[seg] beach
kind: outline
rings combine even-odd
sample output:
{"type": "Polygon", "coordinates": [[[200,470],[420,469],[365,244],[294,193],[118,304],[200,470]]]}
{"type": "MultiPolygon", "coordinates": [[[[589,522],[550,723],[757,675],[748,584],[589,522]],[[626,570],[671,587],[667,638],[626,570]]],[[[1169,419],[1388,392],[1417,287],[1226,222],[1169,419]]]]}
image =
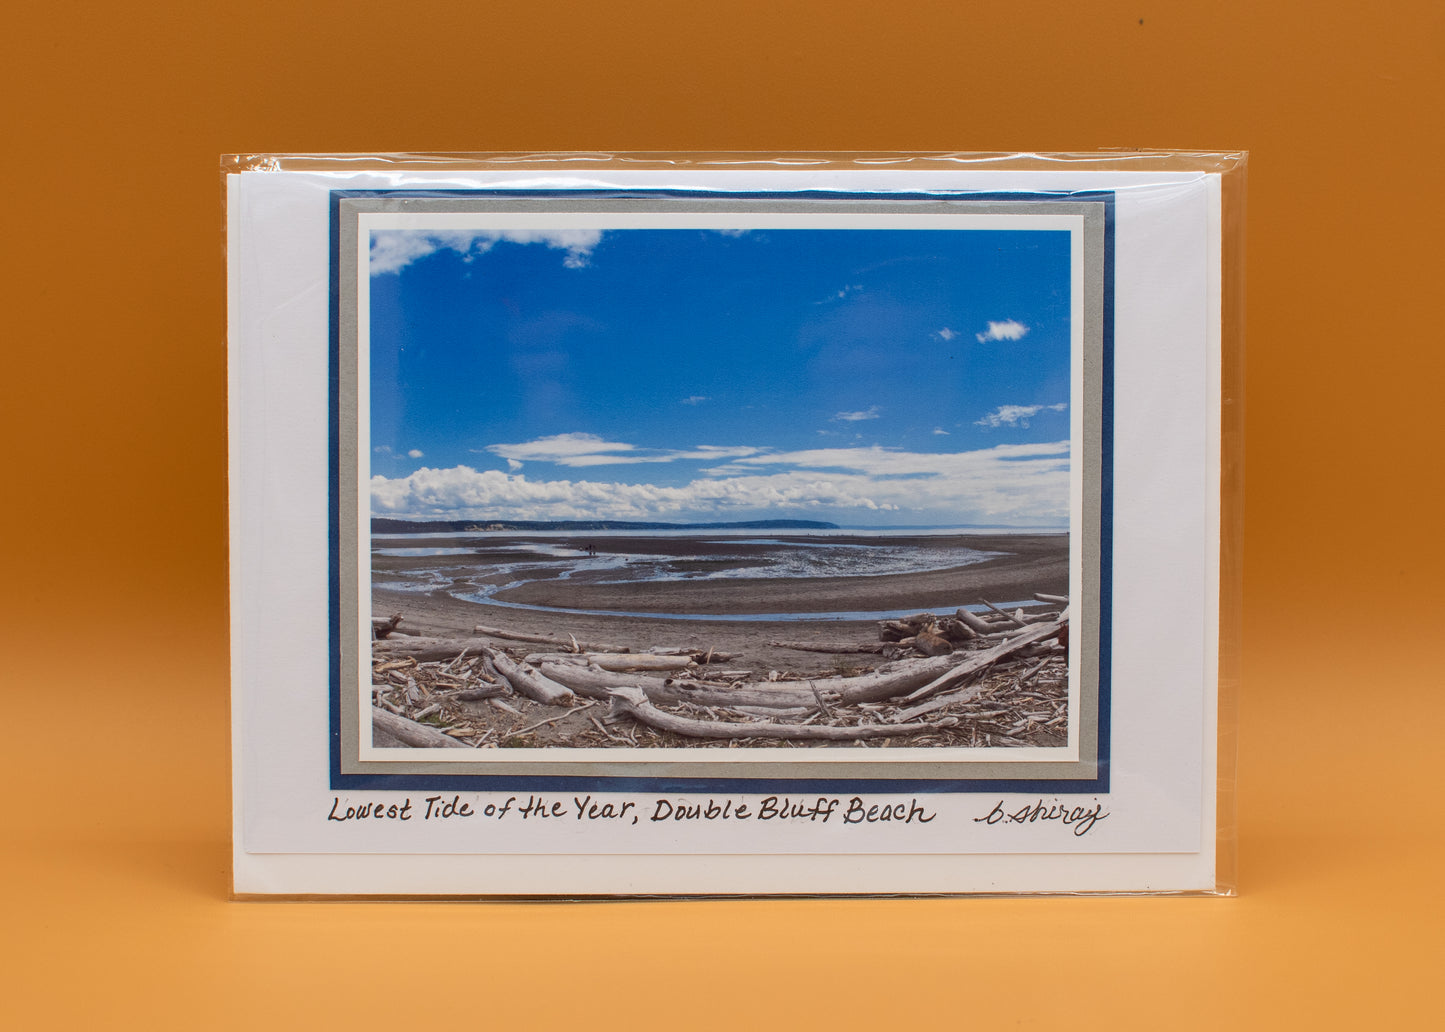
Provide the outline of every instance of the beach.
{"type": "MultiPolygon", "coordinates": [[[[772,672],[812,676],[848,669],[870,669],[883,661],[876,655],[799,651],[769,643],[878,642],[877,619],[793,619],[805,613],[854,613],[887,610],[951,613],[957,605],[1030,600],[1035,593],[1066,595],[1069,589],[1068,537],[1064,534],[958,534],[887,538],[889,547],[933,550],[965,549],[998,554],[965,565],[910,573],[867,576],[789,577],[748,576],[750,563],[763,563],[778,543],[804,545],[807,540],[772,534],[764,544],[703,537],[633,536],[591,541],[584,534],[565,539],[512,534],[490,542],[485,565],[466,554],[373,555],[372,615],[402,615],[402,628],[414,633],[450,638],[469,637],[478,624],[523,633],[613,643],[641,651],[652,648],[700,648],[735,654],[728,666],[765,677],[772,672]],[[627,580],[626,569],[561,576],[566,564],[533,572],[519,585],[494,592],[496,604],[464,600],[455,595],[491,591],[514,574],[493,572],[499,562],[524,559],[539,542],[584,553],[591,547],[621,552],[728,574],[717,579],[627,580]],[[690,614],[688,618],[629,614],[690,614]]],[[[378,550],[424,544],[443,553],[465,547],[476,535],[451,538],[388,538],[375,541],[378,550]]],[[[878,537],[830,536],[829,544],[873,546],[878,537]]]]}

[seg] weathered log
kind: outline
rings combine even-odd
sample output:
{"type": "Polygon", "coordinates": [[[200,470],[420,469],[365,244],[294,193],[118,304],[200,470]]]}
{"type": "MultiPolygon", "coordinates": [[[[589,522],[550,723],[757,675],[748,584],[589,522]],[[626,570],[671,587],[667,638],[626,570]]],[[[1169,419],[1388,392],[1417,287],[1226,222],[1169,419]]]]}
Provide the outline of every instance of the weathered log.
{"type": "Polygon", "coordinates": [[[448,700],[467,702],[475,702],[497,697],[504,694],[504,689],[498,685],[490,685],[482,687],[462,690],[443,696],[448,700]]]}
{"type": "Polygon", "coordinates": [[[400,742],[406,746],[416,748],[470,748],[463,743],[432,728],[374,706],[372,710],[373,730],[381,732],[382,736],[400,742]]]}
{"type": "Polygon", "coordinates": [[[655,728],[689,737],[710,738],[756,738],[846,741],[879,737],[893,737],[934,730],[934,726],[926,723],[910,724],[838,726],[829,725],[785,724],[764,721],[760,722],[737,723],[692,719],[661,711],[651,704],[646,693],[641,688],[621,687],[610,691],[614,715],[628,715],[655,728]]]}
{"type": "Polygon", "coordinates": [[[1069,598],[1065,596],[1041,593],[1034,593],[1034,598],[1039,601],[1057,605],[1068,606],[1069,602],[1069,598]]]}
{"type": "Polygon", "coordinates": [[[551,636],[510,631],[478,624],[473,630],[474,634],[494,638],[538,644],[557,645],[568,649],[592,652],[625,653],[631,651],[628,646],[579,642],[574,638],[559,638],[551,636]]]}
{"type": "Polygon", "coordinates": [[[998,630],[997,626],[964,609],[956,610],[955,618],[962,624],[979,635],[984,635],[992,633],[998,630]]]}
{"type": "Polygon", "coordinates": [[[1020,610],[1021,618],[1024,624],[1040,623],[1057,619],[1059,614],[1058,610],[1049,610],[1041,612],[1036,612],[1026,613],[1020,610]]]}
{"type": "Polygon", "coordinates": [[[814,643],[808,642],[768,641],[768,646],[792,650],[832,654],[879,654],[883,651],[884,643],[862,643],[830,642],[814,643]]]}
{"type": "Polygon", "coordinates": [[[525,659],[526,664],[534,666],[547,662],[585,664],[592,663],[604,670],[617,671],[678,671],[691,668],[694,664],[690,656],[667,656],[644,653],[617,654],[613,653],[538,653],[529,655],[525,659]]]}
{"type": "Polygon", "coordinates": [[[488,656],[496,670],[518,693],[548,705],[573,705],[577,696],[571,689],[534,670],[518,665],[501,652],[491,652],[488,656]]]}
{"type": "Polygon", "coordinates": [[[426,637],[416,637],[405,639],[389,639],[373,642],[373,658],[392,658],[411,657],[420,662],[451,661],[463,653],[475,654],[492,644],[486,639],[477,638],[463,639],[453,639],[426,637]]]}
{"type": "Polygon", "coordinates": [[[821,678],[803,682],[772,683],[766,688],[747,685],[724,689],[690,689],[675,682],[638,675],[625,675],[572,664],[543,664],[542,671],[554,680],[590,697],[604,698],[608,689],[624,686],[640,686],[655,703],[668,704],[684,701],[704,706],[742,704],[772,706],[817,706],[813,690],[834,693],[842,704],[878,701],[905,694],[928,683],[958,664],[959,655],[900,661],[869,674],[845,678],[821,678]]]}
{"type": "Polygon", "coordinates": [[[608,699],[612,690],[621,687],[638,687],[656,703],[671,705],[683,702],[704,706],[727,706],[739,704],[772,707],[817,706],[811,692],[804,689],[739,687],[725,688],[687,687],[674,681],[642,675],[602,670],[594,667],[560,663],[544,663],[540,669],[549,678],[574,690],[577,694],[592,698],[608,699]]]}
{"type": "Polygon", "coordinates": [[[377,748],[409,748],[406,743],[389,734],[378,725],[373,724],[372,735],[372,747],[377,748]]]}

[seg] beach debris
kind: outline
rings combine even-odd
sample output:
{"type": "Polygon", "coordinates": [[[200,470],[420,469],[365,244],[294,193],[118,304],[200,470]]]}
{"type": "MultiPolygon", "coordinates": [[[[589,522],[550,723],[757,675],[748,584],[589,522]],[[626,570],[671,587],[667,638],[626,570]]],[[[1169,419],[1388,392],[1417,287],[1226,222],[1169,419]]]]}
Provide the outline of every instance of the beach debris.
{"type": "Polygon", "coordinates": [[[384,674],[390,671],[413,667],[417,665],[415,659],[408,657],[404,659],[376,664],[373,668],[373,674],[384,674]]]}
{"type": "Polygon", "coordinates": [[[561,714],[539,721],[513,732],[514,735],[521,735],[555,723],[573,714],[597,705],[597,700],[590,700],[574,707],[561,714]]]}
{"type": "Polygon", "coordinates": [[[653,747],[692,741],[694,748],[732,748],[752,742],[789,746],[826,742],[865,745],[1011,747],[1064,744],[1069,731],[1067,598],[1048,595],[1034,611],[1009,613],[983,600],[980,613],[920,614],[880,624],[880,643],[768,642],[769,646],[839,654],[898,654],[899,658],[860,673],[835,663],[839,676],[816,677],[783,669],[709,669],[706,662],[736,659],[715,649],[657,647],[636,651],[594,647],[569,634],[564,638],[514,633],[462,639],[413,637],[373,641],[373,743],[385,747],[463,747],[606,746],[653,747]],[[556,650],[530,653],[495,641],[552,644],[556,650]],[[582,712],[608,702],[607,717],[582,712]]]}

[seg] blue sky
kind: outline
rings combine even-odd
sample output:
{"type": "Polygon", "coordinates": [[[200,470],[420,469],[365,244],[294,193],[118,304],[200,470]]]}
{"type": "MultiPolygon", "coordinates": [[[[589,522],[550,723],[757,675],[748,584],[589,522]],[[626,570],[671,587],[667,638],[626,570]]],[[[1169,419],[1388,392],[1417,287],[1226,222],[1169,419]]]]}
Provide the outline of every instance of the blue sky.
{"type": "Polygon", "coordinates": [[[413,518],[708,520],[822,519],[850,526],[999,524],[1065,526],[1068,506],[1070,243],[1066,232],[1009,230],[574,230],[557,231],[373,231],[371,245],[372,513],[413,518]]]}

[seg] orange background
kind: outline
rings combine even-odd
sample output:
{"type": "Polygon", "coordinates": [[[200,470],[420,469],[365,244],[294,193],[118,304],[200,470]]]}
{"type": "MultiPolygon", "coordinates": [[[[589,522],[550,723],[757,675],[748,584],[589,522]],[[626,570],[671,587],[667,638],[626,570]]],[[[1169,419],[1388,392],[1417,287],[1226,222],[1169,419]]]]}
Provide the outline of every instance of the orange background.
{"type": "Polygon", "coordinates": [[[405,1027],[423,1022],[500,1027],[970,1026],[1138,1028],[1432,1026],[1442,950],[1440,748],[1441,429],[1442,62],[1445,10],[1439,3],[924,2],[413,3],[79,4],[65,0],[9,10],[0,46],[5,214],[0,418],[10,449],[3,509],[5,748],[0,753],[0,1025],[7,1027],[405,1027]],[[1062,150],[1105,146],[1249,149],[1248,478],[1239,753],[1239,898],[492,904],[227,903],[229,833],[223,260],[218,155],[235,151],[627,149],[1062,150]]]}

